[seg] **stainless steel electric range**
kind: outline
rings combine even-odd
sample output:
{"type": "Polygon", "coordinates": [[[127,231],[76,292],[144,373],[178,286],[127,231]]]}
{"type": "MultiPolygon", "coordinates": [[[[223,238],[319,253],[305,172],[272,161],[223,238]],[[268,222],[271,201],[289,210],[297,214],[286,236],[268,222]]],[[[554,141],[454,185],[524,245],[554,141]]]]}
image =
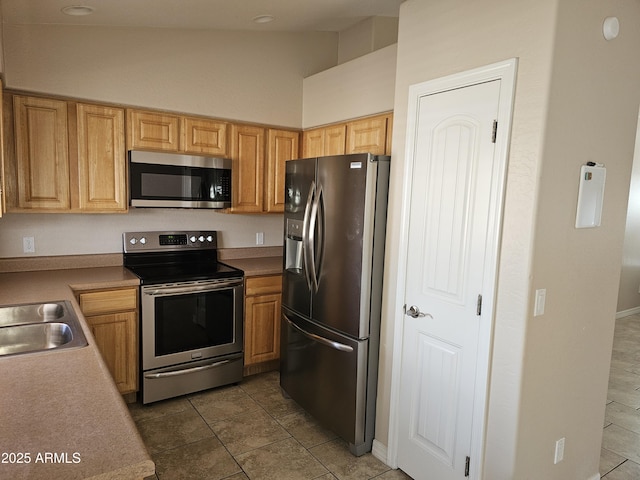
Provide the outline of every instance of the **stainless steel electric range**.
{"type": "Polygon", "coordinates": [[[123,234],[124,266],[140,278],[141,340],[141,391],[143,404],[241,381],[243,373],[243,318],[244,272],[217,261],[217,231],[155,231],[151,232],[129,232],[123,234]]]}

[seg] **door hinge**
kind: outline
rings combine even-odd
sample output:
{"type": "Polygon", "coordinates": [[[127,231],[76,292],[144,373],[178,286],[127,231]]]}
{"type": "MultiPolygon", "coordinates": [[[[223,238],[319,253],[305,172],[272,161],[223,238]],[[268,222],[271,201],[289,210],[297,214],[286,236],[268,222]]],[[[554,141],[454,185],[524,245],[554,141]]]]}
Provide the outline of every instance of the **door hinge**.
{"type": "Polygon", "coordinates": [[[482,295],[479,294],[477,298],[477,316],[481,316],[482,310],[482,295]]]}
{"type": "Polygon", "coordinates": [[[493,124],[492,135],[492,143],[496,143],[497,131],[498,124],[497,120],[494,120],[493,124]]]}
{"type": "Polygon", "coordinates": [[[471,457],[467,456],[465,462],[465,471],[464,475],[465,477],[469,477],[470,462],[470,458],[471,457]]]}

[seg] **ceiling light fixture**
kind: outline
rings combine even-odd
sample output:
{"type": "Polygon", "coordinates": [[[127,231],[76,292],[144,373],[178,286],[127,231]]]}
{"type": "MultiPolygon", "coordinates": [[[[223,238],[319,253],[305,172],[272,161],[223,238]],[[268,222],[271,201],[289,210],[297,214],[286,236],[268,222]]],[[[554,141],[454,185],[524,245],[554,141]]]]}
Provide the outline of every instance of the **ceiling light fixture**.
{"type": "Polygon", "coordinates": [[[259,15],[255,17],[252,19],[254,23],[256,23],[260,24],[272,22],[275,18],[273,15],[267,14],[262,14],[264,15],[259,15]]]}
{"type": "Polygon", "coordinates": [[[89,6],[79,5],[70,5],[72,6],[67,6],[61,9],[62,13],[72,16],[83,16],[92,14],[94,12],[94,8],[89,6]]]}
{"type": "Polygon", "coordinates": [[[619,34],[620,28],[619,21],[617,17],[606,17],[603,23],[603,33],[604,37],[607,41],[615,39],[619,34]]]}

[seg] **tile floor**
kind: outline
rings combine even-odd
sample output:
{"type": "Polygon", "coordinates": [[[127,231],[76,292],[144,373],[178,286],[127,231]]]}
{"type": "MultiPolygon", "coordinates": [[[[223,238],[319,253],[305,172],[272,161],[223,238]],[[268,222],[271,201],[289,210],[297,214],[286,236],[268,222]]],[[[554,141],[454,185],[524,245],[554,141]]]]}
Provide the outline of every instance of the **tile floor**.
{"type": "MultiPolygon", "coordinates": [[[[156,475],[146,480],[198,479],[257,480],[354,480],[358,479],[401,480],[410,478],[399,470],[392,470],[370,454],[357,458],[351,455],[345,443],[321,427],[291,400],[282,397],[276,371],[247,378],[240,384],[143,406],[139,404],[130,404],[130,411],[156,465],[156,475]]],[[[632,315],[616,321],[600,463],[600,472],[603,480],[640,480],[640,315],[632,315]]]]}
{"type": "Polygon", "coordinates": [[[605,417],[600,465],[601,478],[605,480],[640,480],[640,315],[633,315],[616,320],[608,396],[605,417]]]}
{"type": "Polygon", "coordinates": [[[258,480],[354,480],[358,479],[401,480],[410,478],[399,470],[392,470],[370,454],[359,457],[350,454],[346,443],[320,427],[292,400],[282,397],[277,371],[245,378],[239,385],[224,387],[144,406],[138,403],[129,405],[131,414],[156,465],[156,475],[146,480],[197,479],[258,480]]]}

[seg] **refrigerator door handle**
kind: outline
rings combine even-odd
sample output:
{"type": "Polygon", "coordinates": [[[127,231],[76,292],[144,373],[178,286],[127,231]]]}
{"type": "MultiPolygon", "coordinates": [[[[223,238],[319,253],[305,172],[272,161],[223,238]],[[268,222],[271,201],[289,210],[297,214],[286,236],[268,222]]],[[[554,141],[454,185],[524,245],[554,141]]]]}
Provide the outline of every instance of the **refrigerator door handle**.
{"type": "Polygon", "coordinates": [[[308,332],[297,325],[293,322],[285,315],[282,315],[288,323],[306,337],[319,343],[334,349],[345,352],[353,352],[353,347],[337,342],[330,340],[318,335],[308,332]]]}
{"type": "Polygon", "coordinates": [[[316,185],[314,180],[311,184],[305,207],[302,232],[303,252],[305,278],[310,291],[312,288],[311,272],[313,260],[312,256],[313,252],[309,248],[310,243],[309,238],[309,233],[312,209],[312,203],[313,203],[316,191],[316,185]]]}
{"type": "Polygon", "coordinates": [[[312,258],[310,276],[314,292],[318,292],[319,284],[320,271],[322,264],[324,245],[324,199],[322,186],[320,184],[316,189],[316,193],[313,205],[311,211],[311,217],[309,227],[309,251],[312,258]]]}

